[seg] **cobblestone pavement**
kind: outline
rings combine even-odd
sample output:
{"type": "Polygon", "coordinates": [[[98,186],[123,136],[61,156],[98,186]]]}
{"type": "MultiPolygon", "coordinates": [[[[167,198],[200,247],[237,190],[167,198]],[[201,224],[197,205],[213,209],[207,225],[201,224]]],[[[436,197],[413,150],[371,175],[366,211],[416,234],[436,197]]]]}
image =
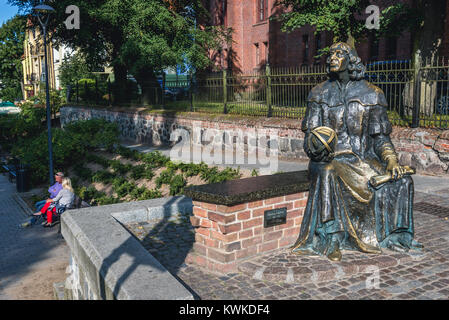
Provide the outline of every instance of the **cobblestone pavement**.
{"type": "Polygon", "coordinates": [[[56,265],[61,266],[69,264],[69,250],[64,241],[57,233],[57,228],[43,228],[39,225],[21,229],[18,225],[28,218],[26,205],[21,205],[16,193],[15,184],[9,183],[6,177],[0,174],[0,289],[0,300],[17,299],[47,299],[51,298],[53,282],[49,282],[56,273],[56,265]],[[39,279],[33,280],[35,274],[40,274],[39,279]],[[50,296],[44,294],[44,290],[49,291],[50,296]]]}
{"type": "MultiPolygon", "coordinates": [[[[128,225],[129,230],[139,238],[147,249],[174,275],[188,286],[202,299],[293,299],[297,300],[314,299],[449,299],[449,218],[414,210],[416,239],[425,245],[423,252],[414,255],[386,252],[382,255],[360,255],[344,251],[342,263],[330,263],[326,258],[320,257],[299,258],[290,254],[287,250],[274,252],[247,262],[255,264],[253,268],[241,266],[240,272],[226,275],[216,275],[192,265],[187,265],[183,262],[194,241],[194,232],[187,219],[183,217],[169,221],[155,221],[128,225]],[[292,273],[287,270],[296,268],[314,270],[306,281],[298,276],[301,270],[292,273]],[[366,268],[370,266],[378,267],[378,283],[375,279],[376,271],[366,268]],[[359,269],[349,269],[356,264],[359,269]]],[[[415,192],[415,203],[427,203],[443,208],[442,212],[449,212],[449,199],[441,196],[449,194],[449,189],[430,194],[415,192]]]]}

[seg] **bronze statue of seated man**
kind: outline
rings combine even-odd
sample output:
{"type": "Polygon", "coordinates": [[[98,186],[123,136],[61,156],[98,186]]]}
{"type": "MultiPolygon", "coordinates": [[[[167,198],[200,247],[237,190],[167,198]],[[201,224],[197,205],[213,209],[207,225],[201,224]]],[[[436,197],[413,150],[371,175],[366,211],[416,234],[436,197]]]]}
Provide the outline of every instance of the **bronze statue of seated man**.
{"type": "Polygon", "coordinates": [[[304,150],[310,158],[309,169],[310,184],[309,195],[298,239],[293,247],[292,253],[301,254],[313,254],[326,255],[331,261],[338,261],[342,259],[341,249],[356,250],[367,253],[381,253],[381,248],[405,252],[411,249],[418,249],[423,246],[414,239],[413,208],[413,181],[410,175],[414,169],[399,165],[397,155],[389,137],[392,128],[387,116],[387,102],[382,90],[363,79],[365,68],[355,50],[345,43],[337,43],[331,46],[327,64],[328,80],[314,87],[308,97],[308,103],[305,116],[302,123],[302,129],[305,133],[304,150]]]}

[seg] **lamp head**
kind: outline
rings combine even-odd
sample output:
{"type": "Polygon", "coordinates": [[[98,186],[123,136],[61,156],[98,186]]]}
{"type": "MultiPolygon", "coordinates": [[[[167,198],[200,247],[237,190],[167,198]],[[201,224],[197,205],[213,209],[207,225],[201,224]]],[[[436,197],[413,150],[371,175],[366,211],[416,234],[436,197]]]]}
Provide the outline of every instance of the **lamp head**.
{"type": "Polygon", "coordinates": [[[55,9],[50,6],[44,4],[40,4],[36,6],[31,10],[38,12],[37,13],[45,14],[49,14],[55,12],[55,9]]]}

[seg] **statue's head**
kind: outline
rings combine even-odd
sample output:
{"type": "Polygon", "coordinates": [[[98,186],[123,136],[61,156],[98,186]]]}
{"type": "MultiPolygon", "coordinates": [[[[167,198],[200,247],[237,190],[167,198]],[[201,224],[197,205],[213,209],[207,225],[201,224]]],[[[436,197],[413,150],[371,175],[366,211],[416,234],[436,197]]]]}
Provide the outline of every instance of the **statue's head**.
{"type": "Polygon", "coordinates": [[[326,61],[326,70],[329,75],[333,74],[347,71],[351,80],[360,80],[364,78],[365,71],[365,67],[362,63],[360,58],[357,53],[355,49],[351,48],[347,43],[341,42],[333,44],[330,48],[330,52],[328,57],[326,61]]]}

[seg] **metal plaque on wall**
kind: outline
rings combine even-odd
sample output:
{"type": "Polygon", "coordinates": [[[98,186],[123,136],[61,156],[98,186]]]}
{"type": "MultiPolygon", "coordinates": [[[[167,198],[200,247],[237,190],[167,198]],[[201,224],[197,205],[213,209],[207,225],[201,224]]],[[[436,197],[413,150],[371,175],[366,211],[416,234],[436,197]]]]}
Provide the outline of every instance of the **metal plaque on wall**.
{"type": "Polygon", "coordinates": [[[264,212],[264,227],[266,228],[278,225],[284,224],[286,223],[287,215],[287,209],[288,208],[284,207],[282,208],[278,208],[265,211],[264,212]]]}

